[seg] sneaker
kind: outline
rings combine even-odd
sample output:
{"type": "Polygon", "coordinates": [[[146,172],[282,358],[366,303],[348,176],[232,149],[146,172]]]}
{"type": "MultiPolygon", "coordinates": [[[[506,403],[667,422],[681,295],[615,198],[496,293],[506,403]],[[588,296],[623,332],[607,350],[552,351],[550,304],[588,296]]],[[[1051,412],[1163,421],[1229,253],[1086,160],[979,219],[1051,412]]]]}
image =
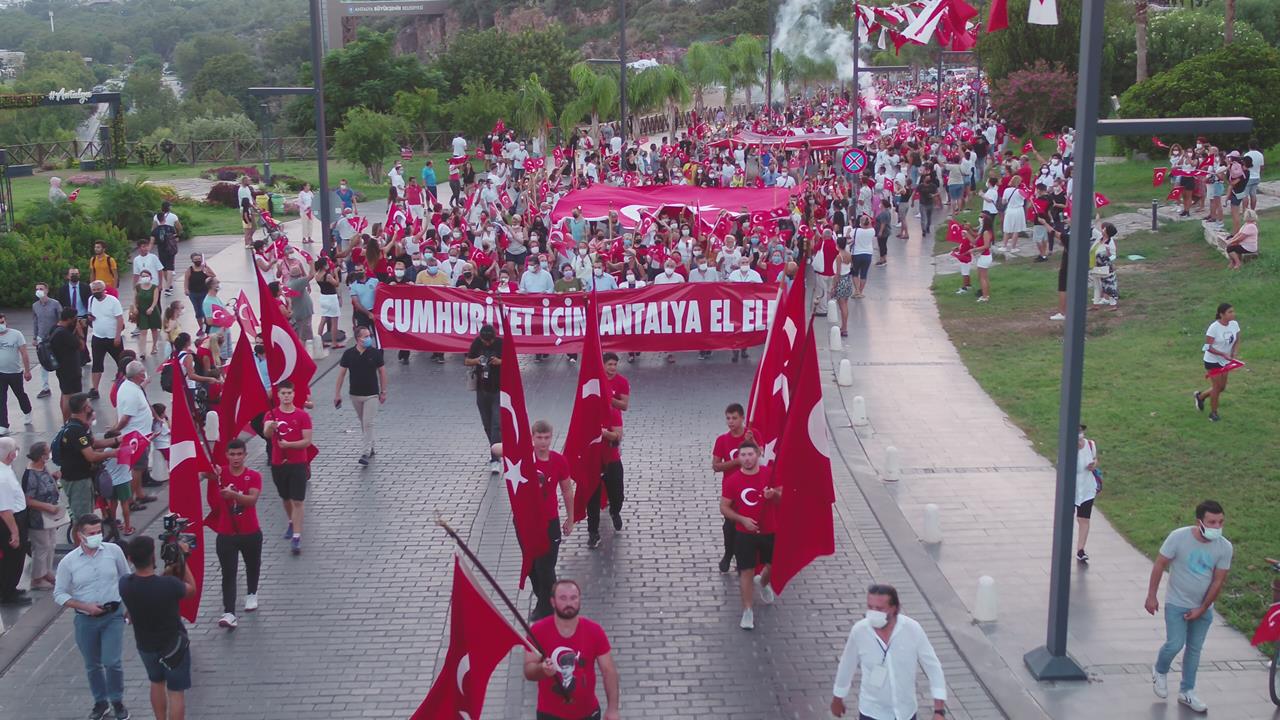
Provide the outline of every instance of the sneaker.
{"type": "Polygon", "coordinates": [[[363,454],[358,458],[358,464],[368,467],[369,463],[369,458],[368,454],[363,454]]]}
{"type": "Polygon", "coordinates": [[[49,387],[45,387],[35,396],[39,399],[46,398],[51,396],[51,391],[49,387]]]}
{"type": "Polygon", "coordinates": [[[112,707],[115,720],[128,720],[131,716],[129,711],[121,701],[112,702],[112,707]]]}
{"type": "Polygon", "coordinates": [[[598,548],[601,542],[601,539],[599,535],[590,535],[588,541],[588,549],[594,549],[598,548]]]}
{"type": "Polygon", "coordinates": [[[1083,549],[1077,550],[1076,556],[1077,560],[1082,563],[1088,563],[1089,557],[1087,553],[1083,549]]]}
{"type": "Polygon", "coordinates": [[[137,329],[135,329],[131,332],[130,336],[131,338],[135,338],[141,335],[141,331],[137,329]]]}
{"type": "Polygon", "coordinates": [[[989,302],[989,297],[984,295],[978,297],[976,301],[980,303],[989,302]]]}
{"type": "Polygon", "coordinates": [[[1065,316],[1061,313],[1056,313],[1051,315],[1049,319],[1055,321],[1060,321],[1065,320],[1065,316]]]}
{"type": "Polygon", "coordinates": [[[0,437],[8,436],[11,432],[7,426],[0,426],[0,437]]]}
{"type": "Polygon", "coordinates": [[[727,555],[721,559],[718,566],[721,573],[725,573],[729,572],[731,559],[731,556],[727,555]]]}
{"type": "Polygon", "coordinates": [[[623,521],[620,515],[611,515],[612,523],[615,531],[621,531],[623,527],[623,521]]]}
{"type": "Polygon", "coordinates": [[[739,625],[739,627],[744,630],[754,630],[754,617],[752,609],[749,608],[744,610],[739,625]]]}
{"type": "Polygon", "coordinates": [[[291,553],[294,555],[301,555],[301,536],[296,534],[292,536],[291,545],[291,553]]]}
{"type": "Polygon", "coordinates": [[[1195,391],[1193,395],[1196,407],[1198,411],[1203,412],[1204,410],[1204,400],[1201,396],[1200,391],[1195,391]]]}
{"type": "Polygon", "coordinates": [[[244,608],[246,612],[254,612],[258,607],[258,600],[256,594],[251,593],[246,596],[244,608]]]}
{"type": "Polygon", "coordinates": [[[89,720],[104,720],[107,716],[110,710],[110,706],[106,701],[95,703],[88,716],[89,720]]]}
{"type": "Polygon", "coordinates": [[[100,394],[96,388],[89,391],[88,396],[90,400],[96,400],[100,399],[100,394]]]}
{"type": "Polygon", "coordinates": [[[969,287],[965,286],[958,289],[954,294],[961,295],[969,293],[969,287]]]}
{"type": "Polygon", "coordinates": [[[1195,712],[1200,713],[1207,713],[1207,707],[1196,695],[1193,689],[1189,691],[1180,693],[1178,697],[1179,704],[1185,705],[1195,712]]]}
{"type": "Polygon", "coordinates": [[[577,361],[577,359],[576,358],[572,356],[568,358],[568,364],[572,365],[576,365],[577,361]]]}
{"type": "Polygon", "coordinates": [[[764,584],[762,581],[762,576],[758,575],[753,577],[753,582],[759,591],[763,601],[767,604],[772,604],[776,598],[776,594],[769,585],[764,584]]]}
{"type": "Polygon", "coordinates": [[[1167,674],[1158,672],[1153,665],[1152,674],[1153,690],[1155,695],[1160,698],[1167,698],[1168,692],[1167,674]]]}
{"type": "Polygon", "coordinates": [[[286,531],[282,537],[282,539],[288,540],[293,537],[293,527],[291,521],[286,530],[286,531]]]}
{"type": "Polygon", "coordinates": [[[33,426],[33,418],[31,413],[25,413],[24,416],[24,425],[29,426],[33,426]]]}
{"type": "Polygon", "coordinates": [[[1220,420],[1220,416],[1215,412],[1211,412],[1208,419],[1212,422],[1217,422],[1220,420]]]}
{"type": "Polygon", "coordinates": [[[237,617],[232,613],[225,613],[218,622],[219,627],[225,628],[230,630],[234,630],[237,627],[238,623],[237,617]]]}
{"type": "Polygon", "coordinates": [[[489,468],[491,473],[497,473],[501,472],[502,468],[501,462],[495,459],[490,461],[489,468]]]}

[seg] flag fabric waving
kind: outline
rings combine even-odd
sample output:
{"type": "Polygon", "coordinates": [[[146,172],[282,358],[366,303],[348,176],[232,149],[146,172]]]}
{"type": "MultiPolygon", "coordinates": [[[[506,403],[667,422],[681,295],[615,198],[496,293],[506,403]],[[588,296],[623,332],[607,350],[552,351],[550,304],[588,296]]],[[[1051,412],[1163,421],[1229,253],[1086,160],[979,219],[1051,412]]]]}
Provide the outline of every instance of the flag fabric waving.
{"type": "Polygon", "coordinates": [[[1158,187],[1163,184],[1170,170],[1167,167],[1158,167],[1153,169],[1153,180],[1152,178],[1153,187],[1158,187]]]}
{"type": "Polygon", "coordinates": [[[258,337],[260,330],[260,325],[251,303],[245,291],[242,290],[238,296],[235,305],[235,313],[241,327],[242,332],[252,337],[258,337]]]}
{"type": "Polygon", "coordinates": [[[218,418],[219,437],[214,438],[213,457],[219,462],[223,462],[226,445],[233,439],[256,417],[270,409],[270,403],[266,390],[260,381],[251,346],[242,336],[242,340],[236,344],[225,376],[239,380],[225,384],[220,401],[216,407],[218,418]]]}
{"type": "Polygon", "coordinates": [[[261,319],[261,333],[268,365],[268,374],[273,387],[283,380],[291,380],[295,388],[295,403],[299,406],[304,405],[309,396],[310,382],[318,367],[292,328],[279,305],[273,298],[262,275],[258,272],[259,306],[259,315],[261,319]]]}
{"type": "Polygon", "coordinates": [[[587,325],[571,417],[562,452],[570,465],[570,472],[576,484],[573,514],[575,522],[585,518],[587,505],[601,482],[601,475],[604,464],[604,447],[601,431],[610,424],[610,406],[612,402],[612,390],[604,368],[599,335],[598,306],[593,293],[587,305],[587,325]]]}
{"type": "MultiPolygon", "coordinates": [[[[205,441],[196,426],[191,413],[187,395],[182,385],[175,384],[170,411],[171,428],[170,467],[170,511],[190,521],[185,531],[203,539],[202,525],[203,509],[201,494],[201,474],[213,472],[205,441]]],[[[195,622],[200,602],[204,569],[204,545],[200,542],[190,553],[186,561],[195,581],[196,593],[183,599],[180,604],[180,613],[190,622],[195,622]]]]}
{"type": "Polygon", "coordinates": [[[150,438],[135,429],[122,437],[116,459],[119,464],[126,467],[131,467],[138,459],[146,456],[149,451],[150,438]]]}
{"type": "Polygon", "coordinates": [[[540,494],[534,463],[534,454],[516,348],[510,332],[510,323],[504,320],[502,354],[500,370],[500,403],[503,477],[506,481],[517,538],[522,552],[522,563],[519,586],[523,588],[534,560],[550,550],[548,531],[549,518],[540,494]]]}
{"type": "Polygon", "coordinates": [[[465,718],[480,720],[488,683],[493,672],[515,646],[527,646],[519,633],[497,609],[484,590],[479,587],[469,570],[456,555],[451,599],[450,637],[445,659],[427,696],[410,720],[433,720],[465,718]]]}
{"type": "Polygon", "coordinates": [[[832,508],[835,499],[829,453],[829,442],[819,374],[816,344],[811,321],[800,353],[799,372],[779,445],[772,481],[784,489],[776,511],[777,521],[771,580],[771,587],[780,594],[788,582],[817,557],[834,554],[834,530],[832,508]]]}
{"type": "Polygon", "coordinates": [[[760,465],[769,466],[776,456],[776,445],[789,407],[795,363],[791,361],[805,326],[805,293],[803,273],[797,272],[795,280],[784,296],[780,293],[780,298],[748,399],[748,423],[761,450],[760,465]]]}
{"type": "Polygon", "coordinates": [[[236,322],[236,318],[228,311],[226,307],[220,304],[215,304],[211,306],[211,310],[208,321],[212,326],[223,328],[229,328],[236,322]]]}
{"type": "Polygon", "coordinates": [[[1030,0],[1027,21],[1030,24],[1045,25],[1058,25],[1057,0],[1030,0]]]}

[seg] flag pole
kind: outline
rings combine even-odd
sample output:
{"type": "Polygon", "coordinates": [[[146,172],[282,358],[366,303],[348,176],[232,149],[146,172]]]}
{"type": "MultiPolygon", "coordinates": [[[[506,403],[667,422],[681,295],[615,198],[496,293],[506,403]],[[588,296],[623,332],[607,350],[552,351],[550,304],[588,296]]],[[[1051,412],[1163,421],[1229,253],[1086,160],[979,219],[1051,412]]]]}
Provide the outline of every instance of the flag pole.
{"type": "Polygon", "coordinates": [[[547,655],[545,650],[533,635],[531,627],[509,597],[478,558],[445,519],[437,517],[436,522],[457,544],[472,564],[479,570],[511,612],[528,635],[528,640],[545,659],[547,655]]]}

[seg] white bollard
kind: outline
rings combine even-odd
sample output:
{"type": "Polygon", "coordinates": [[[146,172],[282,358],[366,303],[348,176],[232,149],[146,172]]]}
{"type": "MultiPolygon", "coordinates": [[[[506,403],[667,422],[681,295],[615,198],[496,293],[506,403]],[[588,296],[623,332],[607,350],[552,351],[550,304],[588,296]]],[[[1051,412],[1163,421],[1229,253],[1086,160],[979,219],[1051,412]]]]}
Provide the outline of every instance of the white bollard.
{"type": "Polygon", "coordinates": [[[896,477],[900,473],[901,467],[899,452],[895,446],[888,446],[886,449],[886,474],[892,477],[896,477]]]}
{"type": "Polygon", "coordinates": [[[866,408],[866,404],[863,396],[855,396],[853,400],[851,414],[851,421],[853,425],[858,427],[865,426],[869,424],[866,408]]]}
{"type": "Polygon", "coordinates": [[[220,416],[215,412],[207,412],[205,419],[205,437],[211,441],[216,443],[220,438],[220,416]]]}
{"type": "Polygon", "coordinates": [[[319,342],[314,338],[311,339],[307,340],[307,344],[309,353],[313,359],[322,359],[327,356],[327,349],[319,342]]]}
{"type": "Polygon", "coordinates": [[[839,352],[844,350],[843,343],[839,327],[833,325],[830,329],[830,350],[839,352]]]}
{"type": "Polygon", "coordinates": [[[840,362],[837,375],[837,381],[839,385],[847,387],[853,385],[853,379],[851,363],[847,358],[843,358],[840,362]]]}
{"type": "Polygon", "coordinates": [[[921,540],[926,543],[934,544],[942,542],[942,533],[940,523],[939,508],[937,504],[929,503],[924,507],[924,516],[921,536],[921,540]]]}
{"type": "Polygon", "coordinates": [[[991,576],[985,575],[979,578],[973,613],[974,620],[978,622],[993,622],[997,621],[998,600],[995,580],[991,576]]]}
{"type": "Polygon", "coordinates": [[[839,309],[835,300],[829,300],[827,303],[827,316],[831,325],[839,325],[839,309]]]}

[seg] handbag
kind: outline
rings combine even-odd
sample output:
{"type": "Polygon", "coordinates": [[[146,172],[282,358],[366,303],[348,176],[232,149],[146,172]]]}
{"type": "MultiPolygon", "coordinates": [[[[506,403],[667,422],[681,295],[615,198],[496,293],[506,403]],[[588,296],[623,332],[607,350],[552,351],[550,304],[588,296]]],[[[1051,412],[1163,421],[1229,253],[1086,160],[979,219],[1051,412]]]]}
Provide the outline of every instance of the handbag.
{"type": "Polygon", "coordinates": [[[1096,266],[1089,269],[1089,276],[1096,278],[1105,278],[1111,276],[1111,268],[1107,266],[1096,266]]]}
{"type": "Polygon", "coordinates": [[[183,633],[179,633],[178,638],[173,648],[159,657],[158,660],[161,665],[168,670],[177,670],[187,658],[189,652],[190,642],[188,637],[184,631],[183,633]]]}
{"type": "Polygon", "coordinates": [[[70,517],[66,508],[59,503],[57,506],[57,513],[40,512],[44,529],[58,529],[66,526],[70,524],[70,517]]]}
{"type": "Polygon", "coordinates": [[[101,498],[108,500],[113,497],[113,485],[111,475],[106,469],[104,463],[100,463],[94,467],[92,475],[93,487],[101,498]]]}

